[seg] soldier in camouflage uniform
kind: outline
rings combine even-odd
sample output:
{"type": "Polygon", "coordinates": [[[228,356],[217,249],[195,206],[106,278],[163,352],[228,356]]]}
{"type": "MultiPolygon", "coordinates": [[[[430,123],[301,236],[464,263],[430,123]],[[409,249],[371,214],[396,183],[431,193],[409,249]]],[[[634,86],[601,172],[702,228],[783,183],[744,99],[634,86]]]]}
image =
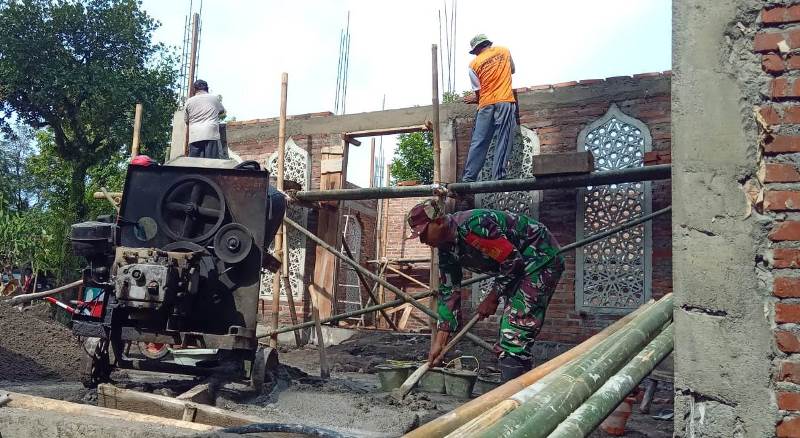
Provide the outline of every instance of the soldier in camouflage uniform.
{"type": "Polygon", "coordinates": [[[436,357],[451,333],[458,330],[461,296],[458,290],[462,280],[462,268],[478,273],[495,275],[491,289],[476,311],[484,318],[493,315],[497,310],[499,298],[503,296],[505,305],[500,323],[500,340],[494,347],[500,359],[501,374],[505,382],[531,369],[530,349],[543,323],[546,309],[564,268],[564,258],[558,254],[559,245],[544,225],[526,216],[496,210],[476,209],[445,215],[437,201],[427,200],[415,206],[408,215],[408,223],[412,231],[412,237],[419,236],[422,243],[438,248],[439,254],[440,284],[438,306],[438,334],[431,347],[429,361],[436,357]]]}

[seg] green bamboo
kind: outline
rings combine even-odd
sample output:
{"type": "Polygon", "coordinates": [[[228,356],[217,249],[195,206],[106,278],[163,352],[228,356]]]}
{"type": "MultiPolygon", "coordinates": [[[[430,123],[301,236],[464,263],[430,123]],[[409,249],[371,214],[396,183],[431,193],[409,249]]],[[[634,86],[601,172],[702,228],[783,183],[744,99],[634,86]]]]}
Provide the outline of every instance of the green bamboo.
{"type": "Polygon", "coordinates": [[[510,437],[543,438],[553,431],[564,419],[576,409],[607,380],[651,341],[672,318],[673,301],[671,293],[660,300],[632,321],[624,328],[568,367],[546,387],[529,388],[518,393],[513,398],[522,403],[519,407],[482,432],[479,436],[486,437],[510,437]]]}
{"type": "Polygon", "coordinates": [[[614,376],[610,379],[554,430],[547,438],[569,438],[579,436],[588,436],[655,367],[658,363],[672,351],[674,343],[674,325],[672,323],[614,376]]]}

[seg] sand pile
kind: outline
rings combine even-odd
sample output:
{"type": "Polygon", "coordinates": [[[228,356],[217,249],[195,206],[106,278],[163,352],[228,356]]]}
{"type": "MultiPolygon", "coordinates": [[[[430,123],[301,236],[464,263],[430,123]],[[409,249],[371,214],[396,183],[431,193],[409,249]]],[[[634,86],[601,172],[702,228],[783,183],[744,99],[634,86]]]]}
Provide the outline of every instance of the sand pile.
{"type": "Polygon", "coordinates": [[[77,380],[79,376],[79,367],[82,350],[69,329],[54,321],[42,318],[38,306],[34,306],[31,311],[20,311],[16,308],[0,305],[0,380],[23,381],[52,379],[63,380],[77,380]]]}

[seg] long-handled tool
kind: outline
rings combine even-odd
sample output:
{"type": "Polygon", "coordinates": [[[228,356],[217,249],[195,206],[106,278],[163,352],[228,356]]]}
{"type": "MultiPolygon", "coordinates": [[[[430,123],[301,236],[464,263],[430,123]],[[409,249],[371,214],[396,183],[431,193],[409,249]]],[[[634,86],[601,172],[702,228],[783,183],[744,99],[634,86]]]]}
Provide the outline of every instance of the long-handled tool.
{"type": "Polygon", "coordinates": [[[445,345],[441,351],[432,362],[426,362],[411,374],[401,386],[393,391],[393,396],[398,399],[402,399],[406,396],[433,364],[438,363],[451,348],[455,346],[480,319],[481,314],[475,314],[453,338],[449,343],[445,345]]]}

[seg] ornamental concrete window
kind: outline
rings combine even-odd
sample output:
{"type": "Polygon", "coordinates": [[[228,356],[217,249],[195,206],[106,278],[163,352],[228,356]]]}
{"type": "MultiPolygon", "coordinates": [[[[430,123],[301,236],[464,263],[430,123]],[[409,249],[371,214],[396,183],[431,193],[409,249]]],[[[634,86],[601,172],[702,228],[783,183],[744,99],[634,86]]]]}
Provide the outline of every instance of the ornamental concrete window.
{"type": "MultiPolygon", "coordinates": [[[[288,237],[287,246],[289,257],[289,280],[292,297],[296,300],[302,300],[305,270],[306,250],[306,238],[302,233],[291,227],[286,227],[288,237]]],[[[285,146],[284,175],[285,179],[297,182],[301,185],[303,190],[308,190],[311,176],[310,171],[311,167],[309,156],[306,150],[296,145],[293,139],[288,139],[285,146]]],[[[307,222],[307,209],[288,204],[286,216],[305,227],[307,222]]],[[[272,297],[272,282],[273,274],[265,269],[262,273],[260,293],[264,297],[272,297]]],[[[277,174],[277,151],[269,157],[264,165],[272,175],[277,174]]],[[[286,286],[281,279],[281,296],[286,298],[286,286]]],[[[270,245],[269,252],[274,255],[274,243],[270,245]]]]}
{"type": "MultiPolygon", "coordinates": [[[[576,253],[576,310],[591,313],[623,314],[635,309],[651,298],[652,267],[651,263],[652,241],[651,223],[647,222],[581,248],[576,253]]],[[[578,150],[593,152],[596,171],[626,169],[644,166],[644,154],[651,150],[652,142],[649,130],[645,124],[621,112],[617,106],[612,104],[606,114],[583,129],[578,138],[578,150]]],[[[577,203],[576,239],[580,240],[639,217],[651,213],[651,193],[650,182],[637,182],[588,187],[578,190],[577,203]]]]}
{"type": "MultiPolygon", "coordinates": [[[[501,210],[524,215],[538,219],[539,215],[539,206],[541,198],[541,190],[518,192],[503,192],[480,194],[475,195],[475,204],[477,208],[483,208],[501,210]]],[[[539,138],[535,131],[521,125],[515,137],[512,150],[506,167],[508,179],[527,178],[533,177],[533,156],[540,154],[540,143],[539,138]]],[[[491,174],[495,145],[494,139],[488,150],[486,159],[479,175],[479,181],[488,181],[492,179],[491,174]]],[[[488,280],[477,284],[473,288],[473,303],[479,303],[488,291],[492,283],[488,280]]]]}

